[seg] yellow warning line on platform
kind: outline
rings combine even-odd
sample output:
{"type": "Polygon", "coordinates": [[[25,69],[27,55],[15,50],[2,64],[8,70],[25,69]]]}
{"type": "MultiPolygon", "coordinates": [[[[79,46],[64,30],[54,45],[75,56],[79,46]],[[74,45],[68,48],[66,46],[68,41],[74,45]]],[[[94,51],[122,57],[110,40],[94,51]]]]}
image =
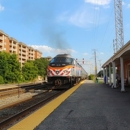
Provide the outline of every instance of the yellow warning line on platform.
{"type": "Polygon", "coordinates": [[[41,108],[30,115],[26,118],[19,122],[15,125],[8,129],[9,130],[32,130],[38,126],[45,118],[49,116],[49,114],[51,114],[63,101],[67,98],[79,87],[81,87],[79,86],[85,82],[83,80],[81,83],[73,87],[58,97],[41,108]]]}

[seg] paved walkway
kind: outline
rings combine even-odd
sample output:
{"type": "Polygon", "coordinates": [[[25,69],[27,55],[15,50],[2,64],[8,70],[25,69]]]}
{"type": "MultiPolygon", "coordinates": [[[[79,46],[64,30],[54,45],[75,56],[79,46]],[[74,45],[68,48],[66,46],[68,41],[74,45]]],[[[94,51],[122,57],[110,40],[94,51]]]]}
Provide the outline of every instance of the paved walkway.
{"type": "Polygon", "coordinates": [[[68,98],[53,112],[34,130],[130,130],[130,91],[125,92],[127,93],[122,93],[121,94],[120,89],[113,89],[108,86],[109,85],[101,84],[97,84],[87,81],[83,84],[68,98]]]}

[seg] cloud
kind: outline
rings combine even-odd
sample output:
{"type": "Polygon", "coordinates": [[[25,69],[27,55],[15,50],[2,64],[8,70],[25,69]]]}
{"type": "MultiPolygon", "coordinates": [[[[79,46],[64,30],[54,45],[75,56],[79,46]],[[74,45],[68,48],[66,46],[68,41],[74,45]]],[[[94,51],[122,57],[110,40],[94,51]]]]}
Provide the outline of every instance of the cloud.
{"type": "Polygon", "coordinates": [[[76,53],[76,51],[72,49],[66,49],[52,48],[51,47],[44,45],[38,45],[40,46],[36,45],[31,45],[32,48],[33,46],[33,48],[38,50],[42,52],[44,57],[46,54],[46,56],[50,56],[51,54],[52,57],[58,54],[65,54],[63,53],[71,54],[76,53]]]}
{"type": "MultiPolygon", "coordinates": [[[[104,23],[107,21],[107,17],[109,17],[105,14],[107,13],[102,13],[102,15],[100,12],[100,8],[101,7],[97,6],[96,7],[92,6],[85,5],[81,7],[80,8],[73,12],[65,11],[60,14],[57,18],[57,22],[64,22],[68,24],[69,24],[82,28],[87,28],[87,30],[91,30],[94,27],[104,23]],[[100,21],[97,22],[96,18],[99,17],[100,17],[100,21]],[[95,9],[96,11],[96,17],[95,14],[95,9]],[[101,14],[102,16],[100,16],[101,14]]],[[[104,9],[109,8],[109,5],[104,5],[103,7],[104,9]]]]}
{"type": "Polygon", "coordinates": [[[88,13],[86,10],[82,11],[78,10],[80,11],[75,12],[74,14],[70,16],[68,20],[69,20],[70,23],[80,27],[88,27],[89,25],[89,24],[93,23],[92,18],[88,13]],[[89,20],[88,18],[89,16],[89,20]]]}
{"type": "Polygon", "coordinates": [[[128,4],[127,7],[130,8],[130,4],[128,4]]]}
{"type": "Polygon", "coordinates": [[[87,53],[83,53],[83,55],[87,56],[89,54],[87,53]]]}
{"type": "Polygon", "coordinates": [[[125,5],[125,3],[126,2],[122,1],[122,5],[125,5]]]}
{"type": "Polygon", "coordinates": [[[99,7],[95,7],[95,10],[100,10],[100,8],[99,7]]]}
{"type": "Polygon", "coordinates": [[[104,53],[102,52],[99,53],[102,55],[104,55],[104,53]]]}
{"type": "Polygon", "coordinates": [[[112,1],[110,0],[85,0],[86,3],[89,3],[97,5],[107,5],[112,1]]]}
{"type": "Polygon", "coordinates": [[[4,8],[0,3],[0,12],[4,10],[4,8]]]}
{"type": "Polygon", "coordinates": [[[92,9],[85,8],[81,8],[83,9],[80,9],[72,13],[70,12],[65,12],[61,14],[60,15],[57,20],[59,22],[65,22],[79,27],[84,28],[84,27],[87,28],[92,28],[90,27],[94,24],[93,15],[89,13],[94,9],[90,8],[92,9]]]}

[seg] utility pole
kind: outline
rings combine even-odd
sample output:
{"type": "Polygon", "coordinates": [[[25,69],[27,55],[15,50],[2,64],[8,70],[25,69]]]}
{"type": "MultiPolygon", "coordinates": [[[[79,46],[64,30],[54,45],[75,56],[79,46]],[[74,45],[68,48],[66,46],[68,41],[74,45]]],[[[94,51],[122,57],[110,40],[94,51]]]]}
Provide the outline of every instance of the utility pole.
{"type": "Polygon", "coordinates": [[[97,66],[96,55],[96,51],[94,49],[94,53],[95,65],[95,76],[97,76],[97,66]]]}
{"type": "Polygon", "coordinates": [[[114,0],[114,4],[115,14],[115,27],[116,33],[115,46],[116,46],[115,49],[116,52],[115,53],[120,49],[123,47],[124,43],[124,39],[123,26],[123,21],[122,6],[122,0],[114,0]]]}

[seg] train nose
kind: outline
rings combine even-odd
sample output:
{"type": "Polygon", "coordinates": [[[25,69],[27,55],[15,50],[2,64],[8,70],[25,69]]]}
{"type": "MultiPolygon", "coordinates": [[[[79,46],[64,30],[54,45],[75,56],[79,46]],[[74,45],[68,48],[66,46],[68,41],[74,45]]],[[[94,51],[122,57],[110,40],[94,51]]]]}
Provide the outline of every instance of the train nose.
{"type": "Polygon", "coordinates": [[[62,80],[61,79],[57,79],[56,81],[55,79],[55,86],[59,86],[58,87],[62,85],[62,80]]]}

